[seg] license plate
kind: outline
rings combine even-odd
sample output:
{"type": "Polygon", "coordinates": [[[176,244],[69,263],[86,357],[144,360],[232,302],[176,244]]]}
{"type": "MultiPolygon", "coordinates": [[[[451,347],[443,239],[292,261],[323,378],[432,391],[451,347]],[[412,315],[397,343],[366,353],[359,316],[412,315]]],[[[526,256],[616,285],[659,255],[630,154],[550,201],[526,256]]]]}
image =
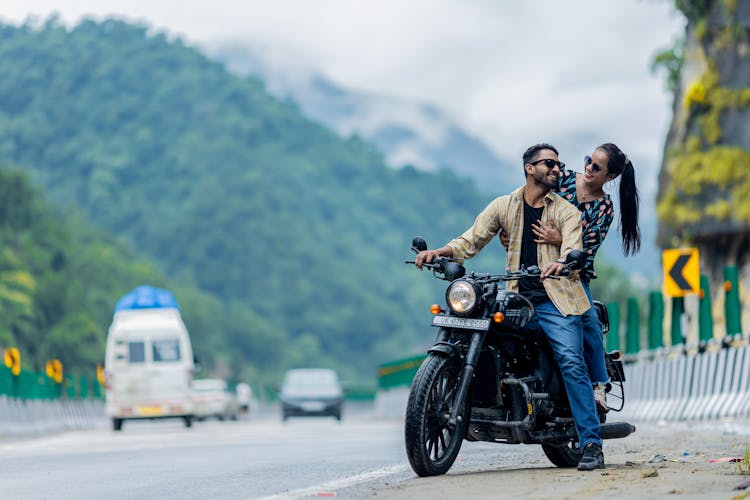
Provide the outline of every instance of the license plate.
{"type": "Polygon", "coordinates": [[[455,328],[476,330],[485,331],[489,330],[490,320],[488,319],[462,318],[453,316],[437,315],[433,317],[432,326],[455,328]]]}
{"type": "Polygon", "coordinates": [[[313,412],[322,411],[325,407],[324,403],[320,402],[302,402],[301,405],[302,409],[306,411],[313,412]]]}
{"type": "Polygon", "coordinates": [[[139,414],[143,416],[155,416],[162,415],[163,411],[162,407],[158,406],[153,407],[149,406],[140,406],[139,409],[139,414]]]}

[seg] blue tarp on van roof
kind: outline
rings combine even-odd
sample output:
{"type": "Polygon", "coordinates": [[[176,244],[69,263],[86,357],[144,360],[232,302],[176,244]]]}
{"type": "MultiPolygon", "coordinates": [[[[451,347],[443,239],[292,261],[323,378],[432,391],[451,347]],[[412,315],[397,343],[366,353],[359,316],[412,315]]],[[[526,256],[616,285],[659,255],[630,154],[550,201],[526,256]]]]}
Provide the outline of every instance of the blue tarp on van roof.
{"type": "Polygon", "coordinates": [[[179,306],[174,296],[170,291],[146,285],[142,285],[134,289],[119,299],[115,307],[115,311],[131,310],[153,308],[170,308],[179,309],[179,306]]]}

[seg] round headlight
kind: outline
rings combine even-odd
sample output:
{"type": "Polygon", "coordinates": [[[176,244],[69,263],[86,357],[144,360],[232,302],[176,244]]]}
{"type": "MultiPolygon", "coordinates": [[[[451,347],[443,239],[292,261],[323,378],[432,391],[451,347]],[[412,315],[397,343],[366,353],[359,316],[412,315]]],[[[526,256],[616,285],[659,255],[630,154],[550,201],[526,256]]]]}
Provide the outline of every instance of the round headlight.
{"type": "Polygon", "coordinates": [[[477,300],[477,294],[475,289],[472,284],[466,281],[459,280],[452,283],[449,287],[446,294],[447,303],[452,311],[457,314],[464,314],[470,312],[476,304],[477,300]]]}

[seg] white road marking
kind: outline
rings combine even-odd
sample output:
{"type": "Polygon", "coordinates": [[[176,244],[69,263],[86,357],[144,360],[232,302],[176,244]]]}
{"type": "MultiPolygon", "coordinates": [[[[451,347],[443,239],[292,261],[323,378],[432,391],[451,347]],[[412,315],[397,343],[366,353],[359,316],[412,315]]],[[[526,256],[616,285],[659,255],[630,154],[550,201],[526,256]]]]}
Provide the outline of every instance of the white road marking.
{"type": "Polygon", "coordinates": [[[350,477],[338,479],[317,485],[259,498],[258,500],[288,500],[305,497],[315,496],[319,493],[328,492],[334,493],[338,490],[376,479],[403,472],[408,470],[407,464],[400,464],[360,474],[350,477]]]}

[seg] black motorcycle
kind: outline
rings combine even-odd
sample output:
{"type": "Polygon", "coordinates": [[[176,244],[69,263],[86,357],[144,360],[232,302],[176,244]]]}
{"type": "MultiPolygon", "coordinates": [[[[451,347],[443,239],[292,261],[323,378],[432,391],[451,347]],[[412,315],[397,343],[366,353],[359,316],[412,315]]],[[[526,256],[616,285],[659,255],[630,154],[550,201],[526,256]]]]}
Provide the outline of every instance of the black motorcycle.
{"type": "MultiPolygon", "coordinates": [[[[414,378],[410,389],[405,420],[405,441],[407,455],[412,468],[420,477],[445,474],[454,463],[464,440],[514,444],[540,444],[547,458],[558,467],[576,467],[582,455],[561,374],[543,331],[526,327],[535,312],[533,304],[522,295],[505,289],[504,282],[540,276],[540,269],[535,266],[503,274],[465,274],[464,266],[449,258],[441,257],[423,265],[437,277],[450,282],[446,292],[447,310],[437,304],[430,307],[433,314],[432,325],[439,328],[436,340],[414,378]]],[[[606,363],[612,382],[608,396],[617,403],[612,410],[619,411],[624,406],[623,371],[619,352],[606,353],[606,363]]],[[[606,413],[600,412],[601,437],[605,439],[626,437],[636,428],[627,422],[606,423],[606,413]]],[[[575,250],[569,254],[563,276],[583,265],[584,254],[575,250]]],[[[608,318],[603,303],[595,302],[605,333],[608,329],[608,318]]],[[[425,240],[416,236],[411,245],[415,252],[428,249],[425,240]]]]}

